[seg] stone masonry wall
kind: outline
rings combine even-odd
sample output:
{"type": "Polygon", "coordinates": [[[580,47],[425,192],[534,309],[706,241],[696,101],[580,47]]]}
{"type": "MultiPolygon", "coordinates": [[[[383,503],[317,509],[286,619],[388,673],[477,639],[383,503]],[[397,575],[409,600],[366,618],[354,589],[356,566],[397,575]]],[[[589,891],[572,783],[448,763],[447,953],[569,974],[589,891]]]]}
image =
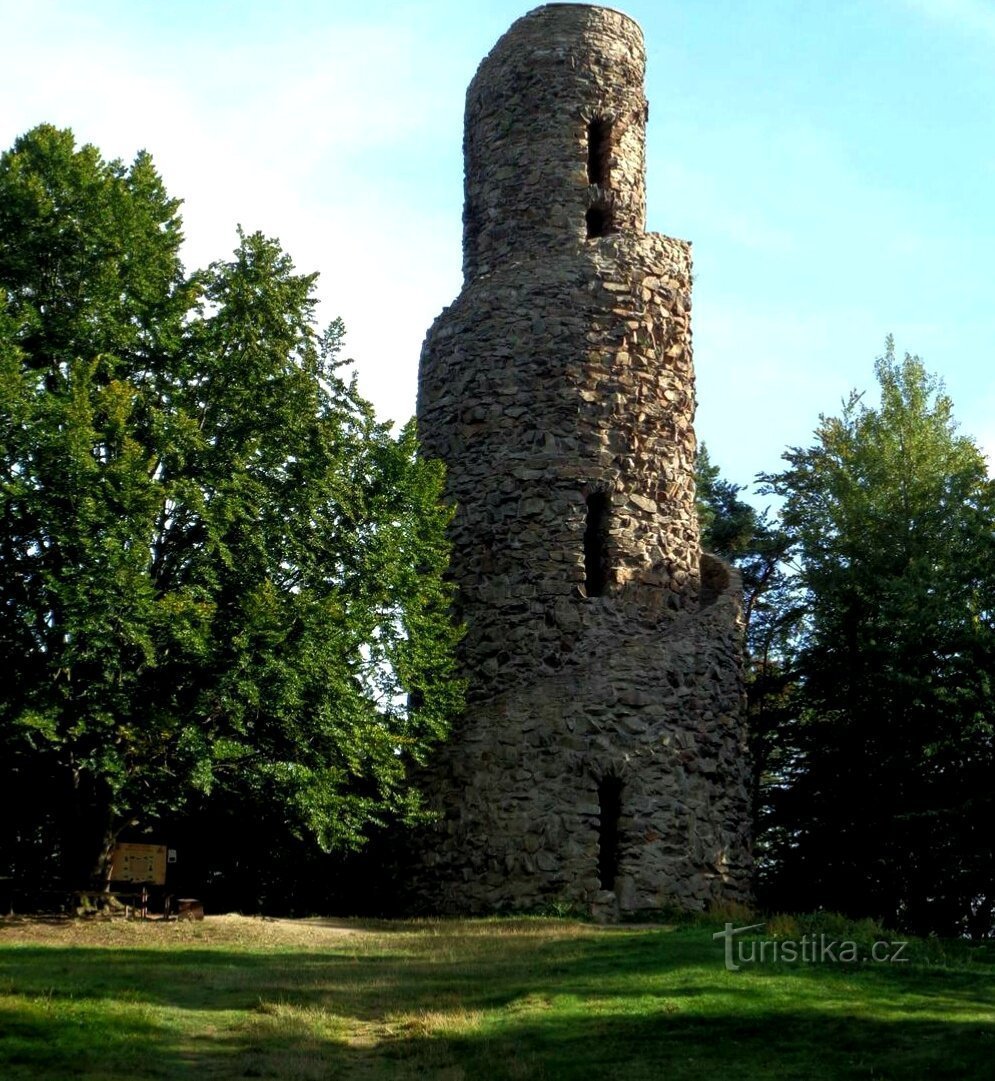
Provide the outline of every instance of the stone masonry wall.
{"type": "Polygon", "coordinates": [[[639,234],[645,230],[645,127],[648,111],[643,86],[646,53],[639,25],[617,11],[581,5],[549,4],[515,23],[483,62],[467,93],[465,128],[464,274],[467,281],[501,266],[509,255],[569,253],[586,237],[585,214],[593,202],[611,205],[618,230],[639,234]],[[591,184],[587,172],[587,124],[598,118],[612,125],[613,159],[605,185],[591,184]]]}
{"type": "Polygon", "coordinates": [[[429,330],[420,367],[418,421],[424,454],[445,460],[456,513],[452,528],[458,613],[468,626],[461,657],[469,680],[468,708],[426,782],[441,815],[420,840],[412,884],[423,906],[456,911],[523,908],[560,900],[607,910],[704,906],[713,900],[746,898],[749,879],[748,797],[741,671],[738,584],[725,566],[706,556],[705,589],[694,501],[694,383],[691,353],[691,257],[688,243],[645,232],[643,41],[637,24],[611,9],[553,3],[517,21],[482,64],[467,93],[464,290],[429,330]]]}

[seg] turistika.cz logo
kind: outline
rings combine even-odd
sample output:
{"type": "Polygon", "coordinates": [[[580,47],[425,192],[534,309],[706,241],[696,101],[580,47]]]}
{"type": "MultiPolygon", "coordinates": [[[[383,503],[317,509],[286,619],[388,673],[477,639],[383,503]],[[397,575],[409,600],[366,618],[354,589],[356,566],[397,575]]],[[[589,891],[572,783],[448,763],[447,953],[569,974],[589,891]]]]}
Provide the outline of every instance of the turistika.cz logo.
{"type": "Polygon", "coordinates": [[[906,963],[909,959],[903,956],[909,942],[879,940],[866,945],[852,940],[835,938],[824,933],[802,935],[799,939],[775,938],[765,939],[749,933],[764,929],[765,925],[761,923],[739,927],[727,922],[723,930],[713,934],[713,940],[724,939],[725,968],[729,971],[738,971],[745,965],[772,964],[842,964],[877,963],[906,963]]]}

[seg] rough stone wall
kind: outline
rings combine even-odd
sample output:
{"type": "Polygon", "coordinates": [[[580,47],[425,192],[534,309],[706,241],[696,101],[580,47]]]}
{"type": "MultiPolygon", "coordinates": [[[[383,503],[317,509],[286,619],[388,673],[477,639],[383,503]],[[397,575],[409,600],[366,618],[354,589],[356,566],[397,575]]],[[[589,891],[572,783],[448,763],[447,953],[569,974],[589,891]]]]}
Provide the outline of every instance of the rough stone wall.
{"type": "Polygon", "coordinates": [[[516,21],[483,62],[467,93],[465,128],[464,274],[467,281],[501,267],[510,255],[569,253],[586,237],[585,214],[594,203],[611,205],[618,230],[639,234],[645,230],[645,127],[648,109],[643,87],[645,51],[640,27],[627,17],[610,9],[551,3],[516,21]],[[587,174],[587,123],[599,119],[611,124],[614,151],[606,184],[592,184],[587,174]]]}
{"type": "Polygon", "coordinates": [[[460,615],[468,624],[462,659],[470,682],[468,709],[426,781],[442,817],[421,840],[413,884],[423,903],[436,909],[479,911],[565,901],[614,911],[746,898],[749,876],[747,773],[742,695],[738,584],[721,563],[708,561],[704,587],[694,497],[694,393],[690,325],[690,245],[645,232],[643,41],[637,24],[611,9],[553,3],[517,21],[482,64],[467,94],[463,292],[431,327],[421,359],[418,417],[423,452],[447,462],[449,494],[457,506],[452,533],[460,615]]]}

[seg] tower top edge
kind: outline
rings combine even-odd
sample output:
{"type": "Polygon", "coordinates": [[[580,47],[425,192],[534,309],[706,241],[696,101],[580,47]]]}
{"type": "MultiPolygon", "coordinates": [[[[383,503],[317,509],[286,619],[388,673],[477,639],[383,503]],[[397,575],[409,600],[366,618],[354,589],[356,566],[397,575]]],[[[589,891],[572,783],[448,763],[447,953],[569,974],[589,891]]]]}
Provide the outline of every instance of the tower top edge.
{"type": "Polygon", "coordinates": [[[583,14],[591,15],[596,14],[609,14],[617,16],[642,38],[643,34],[641,25],[632,16],[621,10],[609,5],[565,2],[551,2],[539,6],[529,11],[518,19],[512,26],[532,19],[546,13],[566,14],[575,12],[578,18],[583,14]]]}
{"type": "Polygon", "coordinates": [[[615,8],[602,5],[564,2],[553,2],[536,7],[513,22],[482,60],[468,90],[468,95],[472,96],[480,79],[490,79],[490,69],[511,63],[514,67],[532,58],[546,58],[557,50],[571,45],[584,49],[592,60],[599,57],[602,63],[614,64],[615,58],[614,49],[628,50],[638,63],[645,64],[645,38],[640,24],[630,16],[615,8]]]}

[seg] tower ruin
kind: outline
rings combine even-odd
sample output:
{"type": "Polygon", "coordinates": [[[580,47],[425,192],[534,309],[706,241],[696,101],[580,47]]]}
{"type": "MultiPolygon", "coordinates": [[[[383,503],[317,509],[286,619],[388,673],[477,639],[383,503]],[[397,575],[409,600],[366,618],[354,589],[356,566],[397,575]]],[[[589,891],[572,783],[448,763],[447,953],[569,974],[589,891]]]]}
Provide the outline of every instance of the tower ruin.
{"type": "Polygon", "coordinates": [[[556,3],[538,8],[514,23],[482,63],[467,92],[465,127],[464,287],[429,330],[419,369],[418,423],[423,452],[447,465],[459,616],[468,626],[461,657],[469,683],[467,708],[425,782],[440,817],[421,839],[413,884],[424,904],[441,911],[521,910],[561,901],[610,913],[746,899],[749,886],[749,812],[738,581],[726,564],[701,552],[695,507],[690,245],[645,229],[645,55],[641,29],[612,8],[556,3]]]}

